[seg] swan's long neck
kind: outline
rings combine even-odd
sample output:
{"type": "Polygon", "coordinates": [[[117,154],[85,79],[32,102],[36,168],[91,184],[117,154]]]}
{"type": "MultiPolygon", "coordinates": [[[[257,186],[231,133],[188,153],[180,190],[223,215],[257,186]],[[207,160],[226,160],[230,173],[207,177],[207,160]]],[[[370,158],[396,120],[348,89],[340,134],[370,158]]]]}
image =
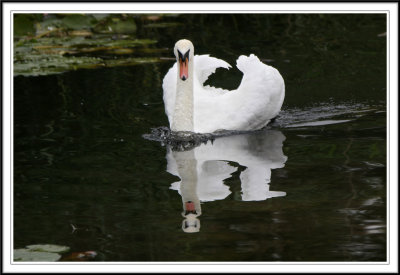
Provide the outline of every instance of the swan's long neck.
{"type": "Polygon", "coordinates": [[[179,76],[179,62],[178,65],[177,84],[176,97],[174,111],[173,120],[171,128],[172,131],[187,131],[194,132],[194,125],[193,112],[194,108],[193,89],[193,60],[191,59],[188,63],[188,79],[182,80],[179,76]]]}

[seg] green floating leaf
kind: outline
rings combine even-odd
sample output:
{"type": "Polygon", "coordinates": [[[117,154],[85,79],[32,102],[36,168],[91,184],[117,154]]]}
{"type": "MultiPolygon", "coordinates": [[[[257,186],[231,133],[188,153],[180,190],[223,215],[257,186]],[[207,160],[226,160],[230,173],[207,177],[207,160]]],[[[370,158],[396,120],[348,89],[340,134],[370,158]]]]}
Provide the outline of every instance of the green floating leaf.
{"type": "Polygon", "coordinates": [[[146,64],[162,62],[163,60],[159,58],[127,58],[125,59],[121,59],[105,60],[105,62],[106,66],[110,67],[123,66],[129,66],[133,65],[146,64]]]}
{"type": "Polygon", "coordinates": [[[65,16],[62,20],[63,23],[66,28],[70,29],[79,30],[84,29],[88,29],[95,26],[95,23],[97,23],[97,21],[92,15],[78,14],[70,14],[65,16]]]}
{"type": "Polygon", "coordinates": [[[125,34],[131,33],[135,33],[137,28],[136,24],[133,18],[119,19],[121,18],[107,18],[107,20],[99,23],[99,25],[98,23],[94,29],[94,30],[99,33],[127,33],[125,34]]]}
{"type": "Polygon", "coordinates": [[[40,262],[54,262],[60,259],[61,255],[57,253],[45,252],[33,251],[29,249],[14,249],[14,258],[13,256],[14,261],[19,261],[40,262]]]}
{"type": "Polygon", "coordinates": [[[29,245],[25,247],[32,251],[44,252],[59,253],[63,253],[68,252],[70,248],[66,246],[57,245],[51,244],[38,244],[34,245],[29,245]]]}
{"type": "Polygon", "coordinates": [[[14,17],[14,36],[33,35],[35,32],[34,22],[36,17],[30,14],[15,14],[14,17]]]}
{"type": "Polygon", "coordinates": [[[70,36],[76,36],[80,37],[91,36],[94,34],[92,32],[85,30],[72,30],[74,31],[69,31],[68,34],[70,36]]]}
{"type": "Polygon", "coordinates": [[[61,55],[53,54],[29,54],[31,55],[26,54],[22,56],[15,55],[14,62],[14,76],[20,75],[29,76],[33,76],[53,74],[60,73],[72,70],[76,70],[82,68],[94,68],[104,66],[104,63],[102,59],[94,57],[84,57],[86,56],[78,57],[73,56],[69,57],[65,57],[61,55]]]}
{"type": "Polygon", "coordinates": [[[94,14],[90,14],[99,21],[108,17],[110,14],[102,13],[92,13],[94,14]]]}
{"type": "Polygon", "coordinates": [[[36,262],[40,261],[49,262],[53,262],[59,260],[62,256],[58,253],[64,253],[69,251],[70,247],[51,244],[37,244],[35,245],[29,245],[25,248],[19,249],[14,249],[14,261],[29,261],[36,262]]]}
{"type": "Polygon", "coordinates": [[[165,22],[163,23],[154,23],[148,24],[143,27],[147,28],[161,28],[176,27],[182,25],[181,23],[165,22]]]}
{"type": "Polygon", "coordinates": [[[107,53],[120,55],[129,54],[133,53],[133,49],[121,48],[111,48],[107,50],[107,53]]]}
{"type": "Polygon", "coordinates": [[[83,40],[75,42],[71,40],[70,42],[65,42],[64,45],[68,45],[70,47],[74,47],[81,48],[89,46],[104,47],[125,47],[123,48],[133,47],[144,46],[156,43],[158,42],[156,40],[148,39],[113,39],[110,37],[102,37],[94,36],[96,37],[87,38],[83,40]]]}
{"type": "Polygon", "coordinates": [[[62,20],[54,17],[47,19],[42,22],[36,23],[35,28],[36,26],[36,34],[41,35],[50,31],[62,28],[63,27],[63,23],[62,20]]]}

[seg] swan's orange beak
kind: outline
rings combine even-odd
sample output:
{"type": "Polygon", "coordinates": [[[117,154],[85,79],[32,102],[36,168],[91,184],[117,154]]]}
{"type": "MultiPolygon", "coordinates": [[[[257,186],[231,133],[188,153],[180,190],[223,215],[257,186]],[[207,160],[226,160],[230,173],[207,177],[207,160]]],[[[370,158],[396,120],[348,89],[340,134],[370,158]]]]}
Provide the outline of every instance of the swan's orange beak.
{"type": "Polygon", "coordinates": [[[188,73],[188,64],[189,62],[187,56],[183,61],[180,57],[179,60],[180,69],[180,73],[179,75],[181,79],[185,81],[188,77],[189,76],[188,73]]]}

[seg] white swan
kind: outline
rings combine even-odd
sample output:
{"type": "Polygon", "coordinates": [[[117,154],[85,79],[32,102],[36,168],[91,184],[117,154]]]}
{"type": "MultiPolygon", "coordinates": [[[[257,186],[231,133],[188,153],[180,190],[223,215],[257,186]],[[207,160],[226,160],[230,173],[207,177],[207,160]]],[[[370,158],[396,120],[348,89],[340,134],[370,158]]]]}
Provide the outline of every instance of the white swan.
{"type": "Polygon", "coordinates": [[[165,107],[171,130],[176,132],[185,131],[200,133],[210,133],[221,130],[254,130],[262,128],[278,115],[284,99],[285,91],[284,81],[278,70],[261,62],[255,55],[246,56],[242,55],[237,60],[237,68],[243,72],[242,81],[236,90],[231,91],[202,85],[218,67],[229,69],[231,66],[225,61],[206,55],[194,55],[194,46],[189,40],[183,39],[175,44],[174,51],[177,61],[164,77],[163,82],[163,95],[165,107]]]}

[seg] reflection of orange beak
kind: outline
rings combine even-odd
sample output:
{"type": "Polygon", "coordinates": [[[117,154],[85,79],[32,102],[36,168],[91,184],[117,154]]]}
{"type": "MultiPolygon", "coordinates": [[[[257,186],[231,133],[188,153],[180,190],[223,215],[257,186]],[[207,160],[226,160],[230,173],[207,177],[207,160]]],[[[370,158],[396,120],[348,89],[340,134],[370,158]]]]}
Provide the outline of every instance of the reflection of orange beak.
{"type": "Polygon", "coordinates": [[[188,58],[185,58],[184,62],[180,57],[179,61],[180,67],[180,73],[179,75],[182,80],[186,80],[188,77],[188,58]]]}
{"type": "Polygon", "coordinates": [[[195,211],[195,206],[193,202],[191,201],[189,201],[185,203],[186,211],[195,211]]]}

